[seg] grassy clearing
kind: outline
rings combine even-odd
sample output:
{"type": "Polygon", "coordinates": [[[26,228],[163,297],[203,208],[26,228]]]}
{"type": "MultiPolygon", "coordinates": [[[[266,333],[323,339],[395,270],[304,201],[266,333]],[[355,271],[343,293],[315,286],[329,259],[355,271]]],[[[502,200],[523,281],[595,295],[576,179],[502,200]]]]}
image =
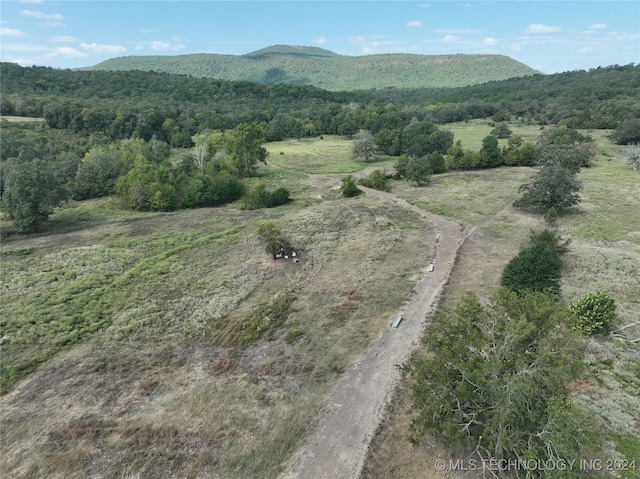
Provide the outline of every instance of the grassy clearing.
{"type": "MultiPolygon", "coordinates": [[[[422,267],[434,250],[435,231],[417,215],[367,197],[322,201],[305,198],[306,185],[301,182],[291,205],[270,210],[244,211],[234,208],[205,209],[108,220],[108,201],[77,205],[74,211],[60,210],[53,215],[72,216],[86,208],[91,226],[45,237],[15,238],[3,244],[3,366],[40,365],[24,380],[11,384],[30,367],[8,378],[9,392],[0,398],[6,427],[1,447],[1,468],[11,477],[158,477],[203,475],[230,477],[275,477],[307,433],[332,386],[347,366],[358,357],[408,298],[422,267]],[[260,223],[269,219],[277,222],[300,250],[300,263],[270,260],[254,232],[260,223]]],[[[273,174],[263,171],[261,177],[270,187],[300,174],[280,170],[273,174]]]]}
{"type": "MultiPolygon", "coordinates": [[[[478,151],[482,146],[482,140],[489,135],[495,126],[495,122],[484,119],[477,119],[462,122],[443,125],[440,129],[451,131],[454,135],[454,142],[460,140],[462,144],[462,148],[466,150],[478,151]]],[[[543,130],[540,126],[517,121],[515,122],[506,122],[514,135],[521,135],[525,141],[532,141],[536,139],[543,130]]],[[[499,146],[506,146],[508,139],[499,139],[499,146]]]]}
{"type": "MultiPolygon", "coordinates": [[[[557,229],[563,236],[571,239],[570,250],[566,258],[562,284],[563,301],[572,301],[587,292],[606,290],[617,302],[620,326],[638,320],[640,289],[636,280],[640,275],[639,218],[637,214],[637,199],[640,195],[639,177],[623,162],[620,147],[608,143],[607,131],[587,131],[597,142],[595,167],[582,170],[580,177],[584,183],[583,203],[573,211],[559,218],[557,229]]],[[[470,293],[486,297],[498,286],[502,269],[528,239],[530,230],[548,227],[541,217],[514,210],[511,206],[520,184],[528,180],[534,169],[524,168],[502,168],[494,170],[449,173],[434,176],[432,184],[424,189],[394,183],[394,192],[424,208],[476,228],[463,246],[439,308],[443,312],[452,310],[462,295],[470,293]]],[[[582,407],[599,417],[613,457],[630,460],[640,458],[639,414],[638,399],[640,395],[638,349],[625,342],[600,338],[589,343],[587,360],[590,372],[584,383],[575,385],[575,398],[582,407]]],[[[410,447],[403,441],[412,414],[407,399],[408,390],[401,388],[371,449],[363,479],[393,477],[401,479],[435,477],[442,473],[433,467],[437,459],[449,459],[449,453],[434,445],[425,444],[417,448],[410,447]]],[[[479,148],[490,128],[484,121],[446,125],[462,140],[464,148],[479,148]]],[[[640,327],[626,328],[620,335],[627,338],[640,338],[640,327]]],[[[637,470],[621,473],[622,478],[637,477],[637,470]]],[[[524,127],[529,130],[528,140],[538,135],[532,127],[524,127]]],[[[509,125],[515,133],[522,134],[516,125],[509,125]]]]}
{"type": "MultiPolygon", "coordinates": [[[[413,285],[433,253],[437,232],[422,218],[395,205],[363,196],[345,200],[332,188],[339,183],[339,177],[305,175],[305,171],[332,173],[359,171],[371,165],[350,164],[349,142],[338,137],[271,144],[270,160],[282,168],[261,167],[249,186],[263,182],[271,190],[283,185],[291,191],[294,202],[282,208],[242,212],[238,206],[155,214],[118,211],[109,199],[75,203],[56,211],[50,222],[55,235],[6,238],[1,249],[3,365],[40,365],[0,398],[3,415],[3,440],[0,446],[0,469],[9,477],[188,477],[275,478],[309,432],[335,381],[378,335],[410,295],[413,285]],[[300,264],[269,259],[255,234],[258,224],[273,219],[300,250],[300,264]]],[[[442,311],[450,310],[465,292],[488,297],[498,284],[502,269],[527,240],[531,230],[546,226],[542,218],[512,209],[518,186],[534,174],[531,168],[505,168],[435,175],[431,185],[419,188],[393,181],[394,193],[422,207],[476,228],[465,243],[441,303],[442,311]]],[[[567,302],[586,292],[604,289],[617,300],[622,325],[637,316],[640,255],[633,203],[637,189],[631,169],[620,164],[619,148],[600,143],[596,167],[581,172],[585,185],[583,205],[560,219],[558,229],[572,240],[562,287],[567,302]]],[[[613,426],[637,413],[637,357],[605,339],[592,346],[592,370],[603,370],[579,388],[581,403],[613,426]]],[[[433,462],[447,452],[423,447],[412,449],[404,442],[411,409],[402,388],[374,446],[365,477],[439,477],[433,462]]],[[[470,123],[450,126],[460,130],[465,148],[478,148],[491,127],[470,123]]],[[[638,448],[637,434],[611,428],[610,437],[619,452],[628,456],[638,448]]],[[[607,132],[592,132],[600,142],[607,132]]],[[[537,127],[523,125],[533,136],[537,127]]],[[[639,336],[631,327],[625,334],[639,336]]]]}
{"type": "Polygon", "coordinates": [[[7,116],[0,116],[0,121],[15,122],[44,122],[44,118],[33,117],[29,117],[7,116]]]}
{"type": "Polygon", "coordinates": [[[287,140],[279,142],[268,143],[266,147],[269,152],[269,161],[282,168],[310,174],[346,174],[356,172],[373,165],[382,167],[394,164],[397,160],[393,158],[381,158],[379,162],[371,163],[354,162],[350,157],[352,140],[337,136],[327,135],[321,138],[315,138],[296,140],[287,140]]]}

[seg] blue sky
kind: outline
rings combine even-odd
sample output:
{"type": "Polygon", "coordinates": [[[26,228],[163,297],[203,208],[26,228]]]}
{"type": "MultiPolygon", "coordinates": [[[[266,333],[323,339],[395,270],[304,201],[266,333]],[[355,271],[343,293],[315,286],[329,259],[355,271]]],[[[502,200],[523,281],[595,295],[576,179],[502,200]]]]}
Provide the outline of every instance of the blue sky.
{"type": "Polygon", "coordinates": [[[545,73],[551,73],[619,64],[640,63],[640,1],[479,1],[333,1],[226,1],[204,0],[180,1],[158,0],[135,1],[117,0],[82,1],[78,0],[3,0],[0,4],[0,57],[2,61],[65,68],[91,66],[112,57],[135,55],[173,55],[195,53],[243,54],[276,44],[316,46],[341,54],[354,56],[383,53],[452,54],[489,53],[507,55],[545,73]]]}

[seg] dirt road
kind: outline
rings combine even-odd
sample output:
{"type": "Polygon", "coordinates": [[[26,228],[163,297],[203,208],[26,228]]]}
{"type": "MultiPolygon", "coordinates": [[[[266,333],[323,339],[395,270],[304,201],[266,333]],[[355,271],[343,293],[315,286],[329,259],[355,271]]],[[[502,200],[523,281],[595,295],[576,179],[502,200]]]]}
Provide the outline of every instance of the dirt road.
{"type": "Polygon", "coordinates": [[[367,352],[339,381],[328,404],[321,414],[316,428],[305,445],[298,452],[294,463],[282,477],[286,479],[354,479],[358,477],[363,466],[369,444],[382,419],[386,407],[401,376],[397,366],[405,361],[418,344],[427,323],[426,316],[436,305],[438,297],[447,281],[453,266],[457,252],[465,237],[465,233],[459,224],[425,211],[390,194],[358,186],[370,196],[374,196],[386,201],[393,201],[420,214],[438,226],[439,234],[433,272],[428,271],[429,265],[425,265],[423,278],[418,282],[410,300],[402,314],[403,320],[397,329],[390,326],[384,330],[378,339],[372,342],[367,352]]]}

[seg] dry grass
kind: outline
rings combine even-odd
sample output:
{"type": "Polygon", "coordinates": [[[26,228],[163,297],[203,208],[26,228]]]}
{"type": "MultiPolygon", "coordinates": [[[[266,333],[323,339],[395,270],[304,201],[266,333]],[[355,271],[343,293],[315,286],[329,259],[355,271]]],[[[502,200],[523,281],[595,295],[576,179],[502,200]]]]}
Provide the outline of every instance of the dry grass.
{"type": "MultiPolygon", "coordinates": [[[[630,167],[624,165],[619,148],[606,142],[608,131],[589,132],[598,142],[596,166],[580,173],[585,185],[582,204],[573,213],[560,217],[557,228],[562,235],[572,240],[563,275],[563,298],[567,303],[587,292],[604,290],[614,297],[618,307],[620,326],[638,320],[640,289],[637,280],[640,275],[640,220],[637,214],[637,199],[640,195],[640,184],[630,167]]],[[[439,307],[444,312],[452,310],[462,295],[470,293],[486,297],[498,286],[502,269],[527,240],[531,229],[548,227],[539,216],[520,212],[510,207],[517,194],[517,188],[535,170],[526,168],[502,169],[437,175],[431,186],[420,189],[394,184],[394,192],[422,207],[474,227],[474,231],[464,244],[439,307]]],[[[587,361],[593,374],[577,385],[576,397],[581,405],[601,418],[615,447],[611,452],[611,458],[624,452],[627,459],[640,457],[640,437],[637,432],[638,398],[640,394],[638,348],[622,342],[605,341],[592,343],[587,361]]],[[[405,439],[411,415],[407,388],[403,387],[399,391],[386,419],[372,445],[363,478],[391,477],[405,479],[440,477],[434,462],[446,456],[444,451],[426,444],[413,448],[405,439]]],[[[490,129],[487,124],[455,124],[456,137],[463,132],[463,147],[478,147],[490,129]]],[[[624,329],[624,338],[640,338],[640,327],[624,329]]],[[[637,477],[632,471],[620,477],[637,477]]],[[[518,124],[511,129],[518,134],[518,124]]],[[[456,477],[450,470],[448,477],[456,477]]]]}
{"type": "MultiPolygon", "coordinates": [[[[107,324],[58,349],[0,399],[3,424],[0,467],[5,477],[107,477],[213,477],[274,478],[312,428],[315,418],[342,372],[357,358],[407,300],[423,266],[432,258],[436,231],[421,218],[391,203],[383,207],[363,196],[346,200],[333,190],[340,177],[304,177],[303,170],[340,173],[360,164],[349,166],[347,141],[330,139],[277,145],[270,158],[291,169],[261,168],[258,182],[291,188],[295,201],[286,207],[250,212],[233,207],[162,214],[131,214],[114,211],[108,200],[75,204],[54,214],[51,222],[57,235],[11,239],[2,244],[3,320],[23,325],[4,338],[3,361],[10,355],[27,360],[48,347],[47,335],[59,334],[59,314],[79,308],[104,314],[107,324]],[[254,231],[266,219],[278,222],[300,251],[300,264],[268,259],[254,231]],[[247,317],[269,323],[271,311],[282,293],[293,299],[268,334],[242,345],[224,338],[236,336],[247,317]],[[41,321],[45,306],[55,321],[41,321]],[[69,288],[84,286],[81,296],[69,288]]],[[[498,284],[502,268],[526,241],[531,230],[546,226],[541,218],[511,208],[518,186],[532,175],[532,168],[504,169],[436,175],[431,186],[418,188],[394,181],[394,193],[422,207],[476,228],[463,246],[439,309],[447,312],[467,291],[487,297],[498,284]]],[[[573,240],[562,287],[567,301],[596,289],[606,289],[617,301],[622,323],[637,317],[640,256],[633,198],[637,188],[630,169],[621,165],[618,148],[599,146],[599,167],[584,172],[586,200],[576,213],[560,218],[559,231],[573,240]]],[[[374,444],[364,477],[424,478],[441,477],[433,465],[446,453],[438,448],[411,448],[404,439],[411,414],[405,388],[400,390],[374,444]]],[[[597,395],[609,379],[625,382],[610,421],[618,420],[636,385],[604,355],[594,355],[594,364],[610,364],[611,372],[575,386],[592,410],[603,410],[597,395]]],[[[462,146],[473,149],[472,138],[482,140],[486,133],[469,130],[462,146]]]]}
{"type": "Polygon", "coordinates": [[[21,318],[30,316],[36,295],[43,304],[56,304],[56,311],[65,312],[81,299],[76,293],[59,300],[61,291],[94,278],[85,295],[85,306],[101,310],[108,324],[53,352],[41,366],[0,398],[3,414],[2,469],[6,477],[260,477],[274,477],[305,436],[339,374],[362,353],[408,297],[423,265],[434,249],[435,231],[416,215],[392,204],[388,208],[362,197],[357,199],[306,203],[301,201],[280,209],[247,212],[229,208],[189,211],[104,224],[96,219],[94,226],[41,240],[36,237],[3,244],[3,284],[5,298],[11,296],[11,307],[5,310],[16,329],[6,340],[5,354],[20,354],[23,359],[43,347],[35,338],[58,334],[55,321],[29,324],[31,340],[19,342],[21,318]],[[240,319],[263,314],[267,320],[276,297],[285,293],[294,298],[267,337],[241,345],[223,338],[242,324],[240,319]],[[277,221],[300,250],[300,263],[273,261],[265,254],[254,230],[266,219],[277,221]]]}

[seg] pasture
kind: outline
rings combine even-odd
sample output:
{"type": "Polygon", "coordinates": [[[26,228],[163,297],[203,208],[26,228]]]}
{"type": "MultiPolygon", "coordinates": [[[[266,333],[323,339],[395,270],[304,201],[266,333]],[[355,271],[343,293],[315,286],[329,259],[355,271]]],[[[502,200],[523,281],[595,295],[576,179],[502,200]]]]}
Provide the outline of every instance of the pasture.
{"type": "MultiPolygon", "coordinates": [[[[167,213],[137,213],[118,210],[111,198],[66,204],[51,216],[52,234],[11,239],[2,243],[2,362],[5,393],[0,399],[4,428],[0,459],[6,477],[168,477],[166,470],[178,477],[275,478],[286,467],[311,430],[337,379],[358,359],[406,302],[436,246],[437,230],[422,217],[395,204],[365,196],[344,200],[336,189],[343,174],[393,166],[394,159],[366,165],[349,160],[350,141],[335,137],[267,143],[271,165],[261,166],[251,184],[290,188],[293,202],[282,208],[242,211],[239,204],[167,213]],[[264,221],[276,222],[299,250],[300,263],[270,258],[255,231],[264,221]]],[[[617,302],[621,325],[637,321],[640,308],[640,220],[637,214],[640,180],[622,160],[621,149],[606,142],[606,132],[589,132],[598,142],[595,165],[581,172],[583,203],[560,218],[555,228],[572,242],[563,274],[563,301],[570,301],[587,292],[605,289],[617,302]]],[[[498,285],[502,268],[526,242],[531,230],[547,227],[542,217],[512,209],[520,185],[532,176],[533,168],[502,168],[490,170],[451,172],[434,176],[428,186],[417,187],[394,180],[392,193],[422,208],[475,228],[463,246],[438,308],[449,312],[464,293],[487,298],[498,285]]],[[[640,450],[640,439],[632,427],[640,414],[637,345],[601,338],[589,343],[591,378],[576,387],[576,401],[602,418],[609,435],[627,453],[640,450]]],[[[444,477],[434,467],[434,460],[448,455],[437,447],[410,448],[404,439],[411,415],[406,388],[402,384],[372,445],[363,478],[409,478],[444,477]]],[[[477,149],[492,127],[481,121],[447,125],[467,149],[477,149]]],[[[510,124],[512,132],[534,140],[540,129],[534,125],[510,124]]],[[[640,338],[640,326],[622,331],[621,338],[640,338]]]]}

